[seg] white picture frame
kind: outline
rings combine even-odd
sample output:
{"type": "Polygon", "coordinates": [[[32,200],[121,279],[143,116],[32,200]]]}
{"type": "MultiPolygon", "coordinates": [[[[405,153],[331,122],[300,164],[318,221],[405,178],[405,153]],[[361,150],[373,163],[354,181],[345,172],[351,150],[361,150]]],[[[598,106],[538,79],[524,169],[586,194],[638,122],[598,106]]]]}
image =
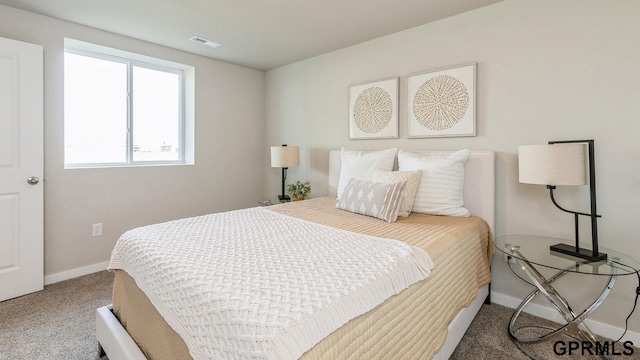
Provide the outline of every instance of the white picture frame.
{"type": "Polygon", "coordinates": [[[398,115],[399,83],[399,77],[387,79],[351,86],[349,90],[349,139],[397,139],[399,136],[398,115]]]}
{"type": "Polygon", "coordinates": [[[411,75],[407,79],[407,138],[413,138],[476,136],[476,63],[470,63],[411,75]]]}

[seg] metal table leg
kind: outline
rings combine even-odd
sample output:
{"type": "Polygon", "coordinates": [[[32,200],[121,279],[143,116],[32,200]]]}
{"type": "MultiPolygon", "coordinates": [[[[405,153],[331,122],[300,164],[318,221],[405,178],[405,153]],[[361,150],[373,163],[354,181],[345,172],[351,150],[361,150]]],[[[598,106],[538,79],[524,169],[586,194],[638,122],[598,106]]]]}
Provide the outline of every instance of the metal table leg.
{"type": "MultiPolygon", "coordinates": [[[[535,359],[523,349],[519,344],[536,343],[553,339],[562,335],[568,335],[575,339],[590,342],[596,346],[597,338],[584,322],[602,303],[609,294],[616,281],[616,267],[611,267],[612,271],[609,280],[598,298],[580,314],[575,313],[565,298],[561,296],[551,284],[556,280],[568,273],[570,268],[560,271],[548,279],[538,272],[534,266],[519,252],[517,247],[507,248],[537,288],[526,297],[516,309],[509,322],[508,331],[511,338],[518,347],[529,356],[535,359]],[[538,293],[542,293],[549,303],[560,313],[567,323],[559,328],[555,328],[544,325],[528,325],[516,327],[515,323],[523,310],[533,299],[538,293]],[[542,328],[550,332],[541,336],[528,338],[520,337],[516,333],[527,328],[542,328]]],[[[601,357],[607,359],[606,355],[601,357]]]]}

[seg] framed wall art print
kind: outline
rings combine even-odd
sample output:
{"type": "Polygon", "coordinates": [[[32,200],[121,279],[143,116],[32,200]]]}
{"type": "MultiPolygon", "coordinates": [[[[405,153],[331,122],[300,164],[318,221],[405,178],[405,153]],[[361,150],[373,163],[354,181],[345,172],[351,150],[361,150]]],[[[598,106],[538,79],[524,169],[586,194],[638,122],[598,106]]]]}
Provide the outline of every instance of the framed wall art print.
{"type": "Polygon", "coordinates": [[[398,77],[365,84],[351,86],[349,90],[349,139],[371,139],[398,138],[398,77]]]}
{"type": "Polygon", "coordinates": [[[475,105],[475,89],[476,63],[471,63],[409,76],[407,80],[408,95],[407,108],[407,137],[412,138],[476,136],[475,105]]]}

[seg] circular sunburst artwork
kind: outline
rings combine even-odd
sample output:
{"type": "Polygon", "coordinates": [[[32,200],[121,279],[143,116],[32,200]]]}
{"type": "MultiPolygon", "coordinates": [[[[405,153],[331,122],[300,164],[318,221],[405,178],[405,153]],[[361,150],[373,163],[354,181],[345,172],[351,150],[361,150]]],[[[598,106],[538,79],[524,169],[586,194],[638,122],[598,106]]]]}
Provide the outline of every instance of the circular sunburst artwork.
{"type": "Polygon", "coordinates": [[[391,97],[387,91],[379,87],[372,87],[365,90],[359,95],[355,101],[353,109],[353,118],[356,125],[361,131],[372,134],[380,132],[390,123],[392,116],[392,102],[391,97]]]}
{"type": "Polygon", "coordinates": [[[447,75],[439,75],[425,82],[416,92],[413,103],[413,111],[417,121],[426,128],[434,131],[449,129],[458,123],[464,116],[469,106],[469,94],[467,89],[462,82],[451,76],[447,75]]]}

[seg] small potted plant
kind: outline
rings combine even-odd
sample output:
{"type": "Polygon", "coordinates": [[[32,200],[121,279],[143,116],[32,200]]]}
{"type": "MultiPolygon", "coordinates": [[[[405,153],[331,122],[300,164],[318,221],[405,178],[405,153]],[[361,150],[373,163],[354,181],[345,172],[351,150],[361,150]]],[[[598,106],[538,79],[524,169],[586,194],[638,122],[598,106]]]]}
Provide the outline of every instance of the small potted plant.
{"type": "Polygon", "coordinates": [[[292,201],[304,200],[307,197],[311,190],[309,181],[303,183],[300,181],[295,181],[294,183],[290,183],[286,185],[286,190],[287,194],[291,197],[292,201]]]}

